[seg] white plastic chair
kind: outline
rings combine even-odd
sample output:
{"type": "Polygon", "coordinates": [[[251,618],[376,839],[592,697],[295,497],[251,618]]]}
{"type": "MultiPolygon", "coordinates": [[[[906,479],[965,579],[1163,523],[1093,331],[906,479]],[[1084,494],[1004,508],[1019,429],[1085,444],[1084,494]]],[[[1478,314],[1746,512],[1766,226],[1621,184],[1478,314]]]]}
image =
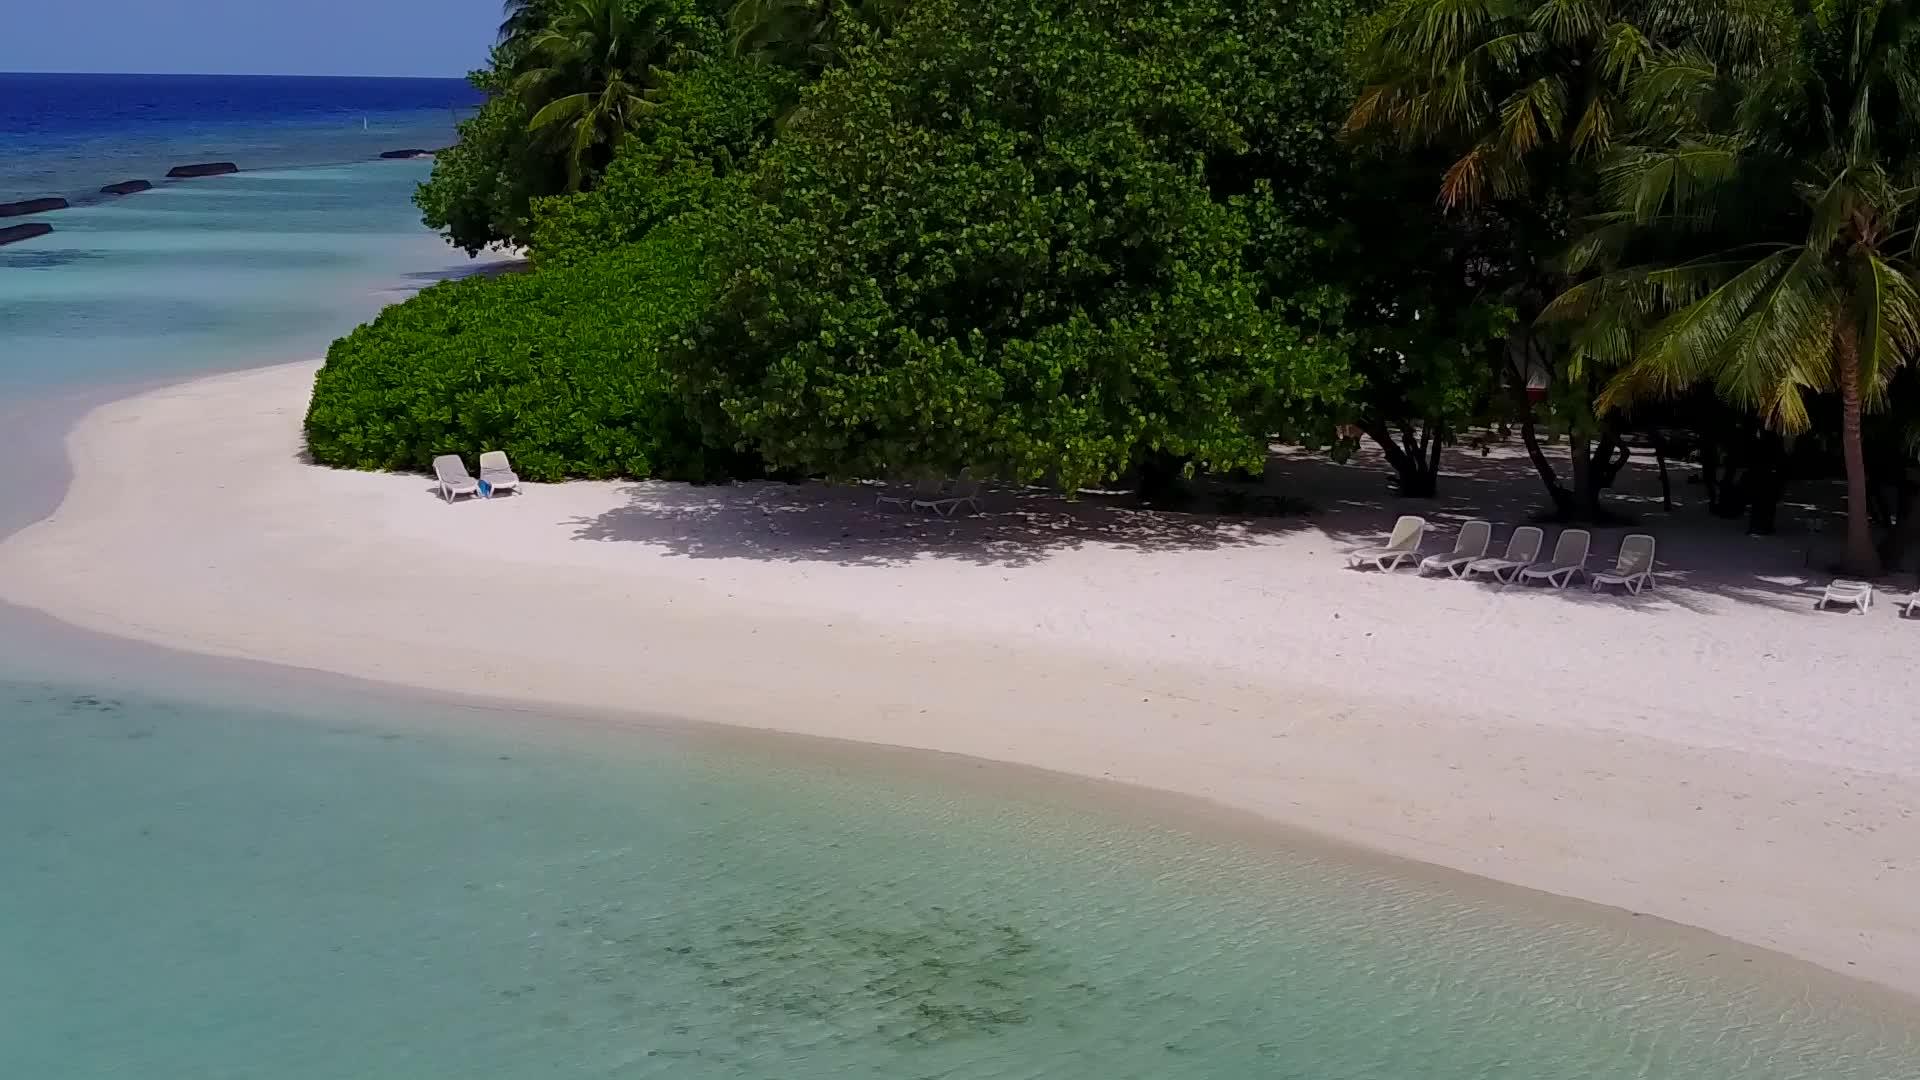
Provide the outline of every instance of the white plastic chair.
{"type": "Polygon", "coordinates": [[[456,455],[440,455],[432,461],[441,497],[448,503],[453,503],[459,495],[479,496],[478,482],[468,473],[462,459],[456,455]]]}
{"type": "Polygon", "coordinates": [[[1472,520],[1463,524],[1457,536],[1455,548],[1449,553],[1431,555],[1422,560],[1419,566],[1420,573],[1436,570],[1444,570],[1454,577],[1459,577],[1472,562],[1485,556],[1491,537],[1491,524],[1483,520],[1472,520]]]}
{"type": "Polygon", "coordinates": [[[1624,585],[1631,594],[1637,595],[1642,589],[1651,589],[1655,587],[1654,571],[1656,542],[1653,536],[1645,534],[1632,534],[1623,538],[1614,569],[1590,574],[1590,588],[1596,592],[1604,585],[1624,585]]]}
{"type": "Polygon", "coordinates": [[[1525,526],[1516,529],[1511,536],[1504,557],[1481,558],[1470,562],[1458,576],[1465,580],[1476,573],[1488,573],[1501,583],[1510,583],[1520,571],[1531,565],[1537,559],[1544,540],[1543,530],[1533,526],[1525,526]]]}
{"type": "Polygon", "coordinates": [[[1378,569],[1388,571],[1396,569],[1405,560],[1417,558],[1427,524],[1424,518],[1409,515],[1398,518],[1386,546],[1356,550],[1349,554],[1349,567],[1370,563],[1378,569]]]}
{"type": "MultiPolygon", "coordinates": [[[[1873,600],[1873,586],[1869,582],[1847,579],[1837,579],[1827,586],[1817,607],[1823,609],[1830,603],[1852,606],[1862,613],[1868,612],[1873,600]]],[[[1913,608],[1910,601],[1909,611],[1913,608]]]]}
{"type": "Polygon", "coordinates": [[[953,516],[962,505],[969,505],[977,514],[981,509],[980,495],[982,483],[973,477],[970,469],[963,469],[955,483],[953,490],[948,494],[931,501],[931,508],[937,513],[953,516]]]}
{"type": "Polygon", "coordinates": [[[1553,587],[1563,588],[1572,581],[1573,576],[1586,574],[1585,564],[1590,551],[1591,535],[1587,530],[1569,529],[1563,531],[1558,539],[1551,559],[1521,570],[1520,581],[1545,580],[1553,587]]]}
{"type": "Polygon", "coordinates": [[[486,451],[479,456],[480,480],[487,489],[488,494],[506,491],[517,492],[518,477],[512,468],[507,454],[502,451],[486,451]]]}
{"type": "Polygon", "coordinates": [[[917,508],[923,504],[938,497],[944,484],[939,477],[925,476],[916,480],[910,491],[884,490],[876,497],[875,506],[889,505],[903,509],[911,507],[917,508]]]}

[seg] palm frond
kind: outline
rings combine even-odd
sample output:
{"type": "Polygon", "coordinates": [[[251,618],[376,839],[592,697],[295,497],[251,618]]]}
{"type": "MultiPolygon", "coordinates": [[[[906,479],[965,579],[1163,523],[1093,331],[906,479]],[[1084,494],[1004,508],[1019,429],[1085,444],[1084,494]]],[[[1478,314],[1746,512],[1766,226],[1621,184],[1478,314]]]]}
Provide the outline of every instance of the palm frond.
{"type": "Polygon", "coordinates": [[[1601,36],[1599,58],[1599,69],[1604,78],[1617,85],[1623,84],[1651,60],[1655,53],[1653,44],[1639,28],[1627,22],[1615,22],[1605,28],[1601,36]]]}
{"type": "Polygon", "coordinates": [[[1651,126],[1698,130],[1701,125],[1700,103],[1719,86],[1721,73],[1713,61],[1702,53],[1673,52],[1642,68],[1629,83],[1629,110],[1634,117],[1651,126]]]}
{"type": "Polygon", "coordinates": [[[1703,221],[1710,220],[1717,207],[1715,197],[1738,173],[1743,148],[1736,141],[1704,139],[1684,142],[1670,148],[1635,147],[1622,152],[1601,171],[1602,192],[1609,204],[1622,207],[1643,223],[1668,215],[1703,221]]]}
{"type": "Polygon", "coordinates": [[[1810,249],[1823,252],[1832,250],[1857,221],[1859,215],[1868,205],[1852,170],[1845,167],[1817,182],[1806,182],[1800,185],[1800,191],[1810,210],[1806,243],[1810,249]]]}
{"type": "Polygon", "coordinates": [[[1612,144],[1614,131],[1614,111],[1611,101],[1606,97],[1596,95],[1588,104],[1572,134],[1571,143],[1575,157],[1590,157],[1606,149],[1612,144]]]}
{"type": "Polygon", "coordinates": [[[1725,349],[1751,313],[1751,304],[1791,266],[1796,253],[1783,250],[1756,260],[1724,259],[1696,260],[1648,273],[1645,280],[1658,294],[1661,307],[1673,312],[1650,329],[1637,356],[1625,371],[1601,397],[1617,403],[1629,388],[1635,396],[1651,391],[1661,397],[1671,397],[1699,383],[1723,375],[1725,349]]]}
{"type": "Polygon", "coordinates": [[[1594,0],[1545,0],[1535,7],[1528,17],[1528,25],[1541,33],[1556,46],[1563,48],[1573,47],[1599,36],[1607,22],[1607,6],[1594,0]]]}
{"type": "Polygon", "coordinates": [[[1503,102],[1501,108],[1500,151],[1505,156],[1522,157],[1559,136],[1565,120],[1566,92],[1564,84],[1558,78],[1544,77],[1533,81],[1503,102]]]}
{"type": "Polygon", "coordinates": [[[1875,252],[1863,251],[1855,256],[1851,274],[1853,307],[1849,314],[1858,327],[1858,355],[1862,389],[1872,405],[1877,405],[1894,372],[1912,360],[1920,346],[1920,294],[1911,275],[1900,270],[1875,252]]]}
{"type": "Polygon", "coordinates": [[[1804,404],[1800,391],[1824,391],[1832,387],[1834,376],[1831,347],[1837,295],[1819,257],[1803,249],[1793,255],[1791,263],[1749,304],[1749,315],[1723,347],[1715,385],[1724,399],[1759,413],[1766,422],[1782,431],[1795,431],[1804,428],[1804,404]]]}
{"type": "Polygon", "coordinates": [[[554,99],[541,108],[528,122],[528,130],[538,130],[552,124],[564,122],[581,116],[586,112],[591,101],[590,95],[586,93],[577,93],[554,99]]]}

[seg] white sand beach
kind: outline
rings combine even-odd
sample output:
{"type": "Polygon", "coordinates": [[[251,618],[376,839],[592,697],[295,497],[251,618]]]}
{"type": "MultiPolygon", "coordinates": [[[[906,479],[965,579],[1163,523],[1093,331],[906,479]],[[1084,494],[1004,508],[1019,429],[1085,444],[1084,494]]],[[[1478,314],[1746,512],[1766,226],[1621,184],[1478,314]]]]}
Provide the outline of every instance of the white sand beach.
{"type": "MultiPolygon", "coordinates": [[[[1658,591],[1639,597],[1513,588],[1347,570],[1342,551],[1378,536],[1399,510],[1377,466],[1282,457],[1269,486],[1311,500],[1313,516],[1235,521],[997,490],[981,516],[944,521],[873,508],[870,492],[812,485],[529,484],[521,496],[446,506],[425,477],[344,473],[303,463],[299,428],[316,363],[197,380],[100,408],[71,434],[74,486],[55,514],[0,544],[0,597],[94,630],[172,646],[415,686],[579,707],[627,709],[999,759],[1185,793],[1416,859],[1695,925],[1912,992],[1920,990],[1920,628],[1883,605],[1866,616],[1815,612],[1801,536],[1751,540],[1689,505],[1670,517],[1639,500],[1667,571],[1658,591]]],[[[1407,506],[1444,524],[1437,551],[1463,516],[1494,517],[1499,543],[1538,491],[1522,460],[1458,450],[1440,500],[1407,506]]],[[[1599,531],[1594,562],[1610,560],[1623,530],[1599,531]]],[[[1701,502],[1699,488],[1675,482],[1684,503],[1701,502]]],[[[1650,479],[1636,462],[1630,488],[1643,493],[1650,479]]]]}

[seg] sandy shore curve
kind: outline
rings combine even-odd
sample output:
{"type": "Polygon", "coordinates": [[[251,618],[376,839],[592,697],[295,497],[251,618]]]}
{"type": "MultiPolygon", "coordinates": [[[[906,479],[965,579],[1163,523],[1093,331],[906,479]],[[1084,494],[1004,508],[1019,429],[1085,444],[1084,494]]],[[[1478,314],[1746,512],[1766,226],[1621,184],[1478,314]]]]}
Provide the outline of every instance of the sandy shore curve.
{"type": "MultiPolygon", "coordinates": [[[[948,523],[879,510],[861,490],[753,484],[721,488],[625,483],[531,484],[522,496],[445,506],[424,477],[337,472],[305,463],[299,428],[317,363],[203,378],[97,408],[69,436],[74,483],[53,515],[0,543],[0,598],[92,630],[181,648],[431,689],[597,709],[611,708],[958,753],[1174,790],[1408,857],[1691,924],[1915,993],[1920,986],[1920,664],[1920,630],[1879,609],[1865,617],[1815,615],[1787,548],[1676,524],[1661,532],[1663,561],[1681,567],[1658,593],[1634,600],[1349,572],[1339,552],[1392,519],[1366,471],[1301,464],[1323,514],[1256,525],[996,491],[982,516],[948,523]]],[[[1469,475],[1453,483],[1461,511],[1489,502],[1496,478],[1469,475]]]]}

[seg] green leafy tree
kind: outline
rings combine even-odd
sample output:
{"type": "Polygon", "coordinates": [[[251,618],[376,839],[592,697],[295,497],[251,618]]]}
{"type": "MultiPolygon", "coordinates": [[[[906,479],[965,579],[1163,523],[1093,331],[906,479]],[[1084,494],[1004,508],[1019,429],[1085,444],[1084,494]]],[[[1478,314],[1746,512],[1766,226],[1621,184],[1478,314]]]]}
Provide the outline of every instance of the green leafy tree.
{"type": "Polygon", "coordinates": [[[647,92],[661,80],[668,66],[701,42],[702,21],[696,9],[678,0],[555,0],[558,4],[546,26],[529,40],[515,68],[514,91],[533,111],[527,125],[532,132],[555,132],[555,145],[564,149],[569,188],[577,190],[615,151],[651,104],[647,92]]]}
{"type": "Polygon", "coordinates": [[[460,122],[456,143],[435,156],[431,176],[417,189],[414,199],[429,227],[444,233],[451,243],[473,254],[497,244],[526,244],[531,232],[531,199],[563,190],[566,180],[565,163],[533,141],[526,128],[531,115],[523,100],[509,91],[507,72],[497,63],[470,76],[472,83],[489,96],[475,114],[460,122]]]}
{"type": "Polygon", "coordinates": [[[598,0],[584,5],[566,0],[531,0],[509,5],[501,43],[494,48],[488,67],[469,77],[489,97],[474,116],[461,123],[458,143],[436,157],[433,173],[415,194],[425,222],[471,253],[499,244],[528,245],[533,233],[533,200],[588,186],[633,121],[647,111],[647,93],[681,66],[724,45],[718,14],[697,0],[598,0]],[[617,22],[627,27],[626,36],[607,36],[599,28],[617,22]]]}
{"type": "Polygon", "coordinates": [[[673,363],[711,430],[732,432],[777,466],[844,476],[972,466],[1069,487],[1109,478],[1153,455],[1170,455],[1209,469],[1260,468],[1269,434],[1333,407],[1348,386],[1345,339],[1321,317],[1339,304],[1303,272],[1346,92],[1338,58],[1345,3],[1231,3],[1226,0],[921,0],[895,34],[821,77],[756,174],[762,201],[741,207],[717,300],[673,363]]]}
{"type": "Polygon", "coordinates": [[[1343,320],[1355,343],[1350,362],[1360,381],[1340,419],[1350,436],[1334,442],[1337,456],[1353,448],[1355,431],[1376,442],[1395,471],[1397,488],[1402,496],[1429,497],[1437,493],[1441,453],[1469,426],[1495,414],[1497,364],[1517,316],[1503,297],[1502,253],[1485,250],[1503,239],[1497,216],[1485,211],[1444,212],[1432,202],[1432,173],[1427,163],[1358,153],[1334,209],[1342,224],[1333,232],[1326,273],[1351,296],[1343,320]]]}
{"type": "Polygon", "coordinates": [[[772,136],[774,120],[795,79],[782,70],[737,60],[716,60],[669,76],[659,90],[657,105],[623,146],[593,190],[536,200],[531,249],[539,266],[570,264],[644,237],[651,229],[684,213],[745,194],[743,171],[772,136]]]}
{"type": "Polygon", "coordinates": [[[1668,142],[1627,151],[1606,173],[1613,229],[1578,253],[1583,258],[1647,256],[1564,296],[1554,313],[1583,324],[1586,355],[1621,366],[1600,400],[1604,407],[1675,394],[1704,382],[1785,433],[1809,427],[1808,394],[1836,391],[1842,406],[1841,437],[1847,484],[1847,567],[1858,574],[1877,574],[1880,564],[1870,528],[1862,414],[1884,401],[1890,378],[1920,350],[1920,297],[1914,255],[1920,240],[1920,131],[1920,13],[1910,4],[1880,0],[1837,0],[1825,4],[1800,3],[1798,47],[1761,79],[1734,76],[1694,56],[1681,56],[1646,89],[1655,113],[1687,123],[1668,142]]]}

